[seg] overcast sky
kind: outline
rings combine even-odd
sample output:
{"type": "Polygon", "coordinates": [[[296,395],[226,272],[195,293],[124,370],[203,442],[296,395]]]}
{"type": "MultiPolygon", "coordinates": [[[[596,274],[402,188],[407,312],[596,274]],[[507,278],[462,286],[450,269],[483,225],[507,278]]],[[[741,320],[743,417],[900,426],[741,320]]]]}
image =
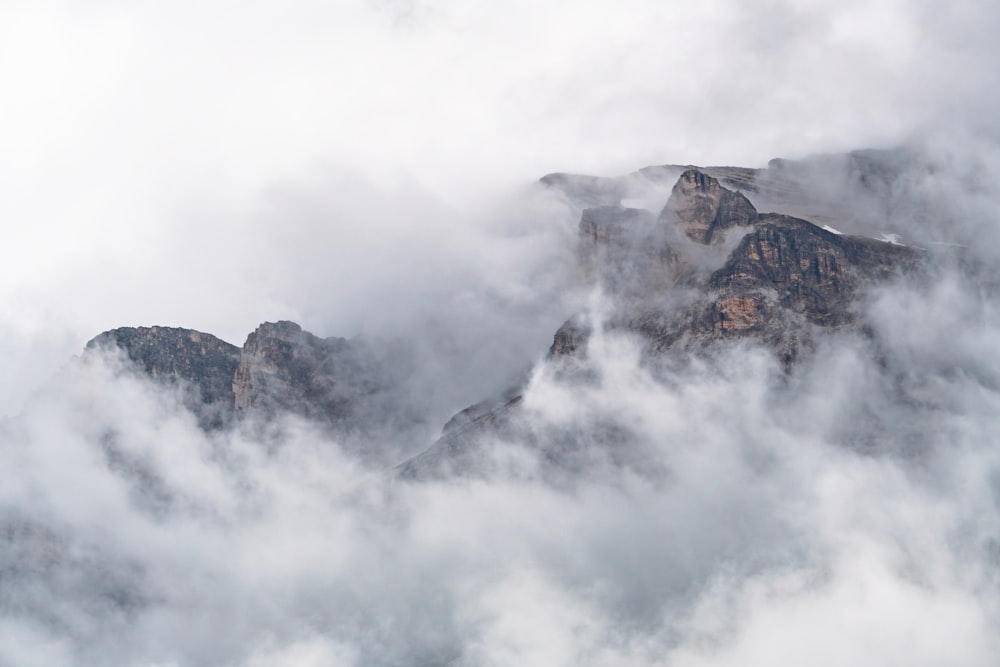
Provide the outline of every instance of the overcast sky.
{"type": "Polygon", "coordinates": [[[1000,9],[975,0],[611,1],[346,0],[0,1],[0,417],[0,451],[0,662],[51,667],[103,664],[151,667],[387,665],[528,666],[994,665],[999,651],[1000,308],[992,268],[1000,255],[996,87],[1000,9]],[[630,337],[596,331],[589,349],[592,383],[536,363],[524,397],[525,423],[543,434],[563,429],[599,462],[614,454],[619,425],[666,474],[599,465],[566,490],[539,482],[537,451],[491,440],[483,450],[524,476],[405,485],[365,467],[306,422],[277,420],[279,437],[243,429],[205,434],[170,391],[122,372],[114,358],[65,364],[97,332],[121,325],[176,325],[212,332],[238,345],[261,320],[294,319],[320,335],[407,336],[425,348],[424,384],[478,400],[484,387],[542,357],[558,324],[588,301],[573,288],[574,215],[527,185],[551,170],[615,175],[657,162],[762,166],[770,159],[911,142],[936,148],[935,172],[912,185],[918,203],[941,200],[919,223],[971,243],[969,272],[940,271],[918,285],[884,286],[863,306],[872,339],[834,333],[790,373],[750,344],[652,375],[630,337]]]}
{"type": "MultiPolygon", "coordinates": [[[[487,272],[498,286],[524,280],[524,253],[513,247],[500,261],[485,245],[496,229],[497,198],[551,170],[614,174],[661,162],[763,165],[769,158],[895,144],[918,134],[986,130],[1000,110],[994,84],[998,11],[981,2],[827,0],[671,3],[650,0],[574,1],[365,0],[262,2],[64,2],[7,0],[0,4],[0,170],[3,240],[0,249],[0,325],[8,377],[2,395],[17,402],[21,386],[77,350],[90,336],[113,326],[163,324],[208,330],[237,343],[260,321],[290,317],[327,336],[367,330],[393,334],[427,304],[445,301],[456,283],[478,283],[487,272]]],[[[537,231],[548,220],[519,221],[537,231]]]]}

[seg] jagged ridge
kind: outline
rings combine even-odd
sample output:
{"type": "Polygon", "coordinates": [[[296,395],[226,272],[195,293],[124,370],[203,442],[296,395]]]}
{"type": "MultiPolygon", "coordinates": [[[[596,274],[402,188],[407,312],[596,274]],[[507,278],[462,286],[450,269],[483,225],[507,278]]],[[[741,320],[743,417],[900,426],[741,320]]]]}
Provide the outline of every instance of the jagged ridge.
{"type": "MultiPolygon", "coordinates": [[[[856,299],[866,286],[921,266],[924,254],[917,249],[828,231],[806,220],[782,214],[760,213],[743,193],[726,186],[789,201],[804,199],[797,167],[778,160],[767,169],[650,167],[638,173],[651,180],[675,173],[677,180],[659,214],[620,204],[629,184],[616,180],[555,174],[543,177],[542,183],[590,206],[582,208],[579,226],[579,258],[587,276],[612,297],[613,307],[602,326],[635,333],[645,340],[648,354],[661,355],[673,350],[704,351],[721,341],[751,337],[771,347],[786,364],[792,363],[820,332],[857,323],[856,299]]],[[[164,327],[122,328],[103,333],[87,344],[88,350],[115,344],[150,377],[195,388],[186,401],[206,428],[219,428],[242,418],[268,418],[284,410],[332,425],[356,429],[409,408],[386,389],[401,377],[360,342],[313,336],[291,321],[258,326],[240,349],[202,332],[164,327]]],[[[502,395],[465,409],[448,422],[436,444],[398,468],[404,478],[470,470],[478,441],[488,434],[501,435],[512,427],[521,408],[521,387],[516,385],[502,395]]],[[[589,326],[582,318],[572,318],[555,333],[549,358],[585,360],[589,326]]]]}
{"type": "MultiPolygon", "coordinates": [[[[615,309],[605,327],[637,333],[646,340],[649,353],[662,354],[679,347],[706,350],[719,341],[752,337],[770,346],[786,364],[793,362],[819,331],[852,325],[859,317],[853,305],[863,287],[919,267],[924,258],[923,251],[872,239],[834,234],[808,221],[778,214],[759,214],[746,197],[722,186],[718,179],[696,169],[684,170],[655,224],[648,212],[608,204],[583,210],[579,227],[580,257],[590,277],[615,297],[615,309]],[[724,247],[730,233],[743,234],[717,270],[706,270],[715,246],[724,247]],[[675,285],[699,296],[684,303],[662,298],[675,285]]],[[[439,442],[399,468],[401,476],[408,478],[479,472],[476,444],[489,435],[502,438],[513,430],[522,393],[512,388],[503,402],[473,406],[474,419],[466,420],[462,429],[446,429],[439,442]]],[[[549,357],[578,357],[585,356],[589,326],[579,318],[572,318],[555,333],[549,357]]],[[[547,457],[560,458],[553,450],[547,457]]]]}

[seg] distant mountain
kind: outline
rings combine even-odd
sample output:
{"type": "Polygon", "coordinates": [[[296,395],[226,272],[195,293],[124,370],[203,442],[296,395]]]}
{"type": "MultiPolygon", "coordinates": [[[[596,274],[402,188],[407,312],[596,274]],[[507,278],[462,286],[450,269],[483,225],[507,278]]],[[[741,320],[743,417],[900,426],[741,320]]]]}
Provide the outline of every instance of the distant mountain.
{"type": "Polygon", "coordinates": [[[86,352],[93,353],[119,349],[138,369],[156,381],[181,391],[184,404],[196,415],[201,426],[209,430],[227,427],[243,421],[262,423],[283,412],[311,420],[343,433],[372,435],[394,428],[402,429],[423,419],[413,400],[396,389],[410,371],[410,352],[403,344],[339,338],[321,338],[303,330],[293,321],[265,322],[249,335],[241,348],[208,334],[192,330],[157,326],[119,328],[102,333],[87,343],[86,352]]]}
{"type": "MultiPolygon", "coordinates": [[[[579,259],[593,282],[601,286],[610,299],[600,327],[638,335],[649,357],[663,356],[676,349],[710,354],[713,344],[750,338],[769,346],[785,364],[792,364],[825,331],[860,326],[857,300],[865,287],[915,271],[923,265],[926,253],[919,249],[859,236],[846,236],[802,219],[775,213],[760,214],[742,193],[723,187],[718,179],[697,168],[682,171],[659,217],[645,210],[605,204],[583,209],[579,229],[579,259]]],[[[544,442],[529,432],[516,432],[522,393],[514,387],[501,398],[475,405],[459,415],[431,448],[400,466],[399,473],[406,478],[482,472],[478,444],[486,438],[532,441],[560,466],[568,465],[565,448],[550,433],[544,442]]],[[[548,358],[586,363],[587,341],[594,323],[582,316],[567,321],[555,334],[548,358]]],[[[569,196],[580,196],[579,182],[546,176],[542,183],[567,190],[569,196]]],[[[758,172],[728,170],[744,177],[752,185],[758,172]]]]}
{"type": "Polygon", "coordinates": [[[821,224],[840,224],[846,233],[861,233],[866,225],[875,224],[892,226],[900,215],[908,219],[919,216],[928,203],[915,196],[915,186],[926,178],[933,178],[939,167],[926,159],[919,151],[908,148],[858,150],[843,154],[819,155],[800,160],[773,159],[762,169],[726,166],[702,167],[672,164],[649,166],[623,176],[605,177],[564,173],[549,174],[539,179],[543,185],[564,195],[569,202],[580,209],[603,206],[636,206],[659,211],[680,175],[692,168],[718,180],[721,186],[742,193],[761,211],[775,211],[821,224]]]}
{"type": "MultiPolygon", "coordinates": [[[[707,355],[719,343],[747,339],[767,345],[786,367],[812,348],[818,335],[840,329],[865,330],[858,304],[867,287],[919,270],[927,256],[922,249],[839,231],[862,228],[867,215],[877,219],[886,202],[892,202],[904,167],[912,168],[911,156],[904,151],[861,151],[798,162],[774,160],[765,168],[658,166],[617,178],[556,174],[545,175],[539,183],[579,212],[578,260],[589,282],[601,288],[608,303],[598,322],[585,313],[568,320],[555,334],[548,355],[550,362],[574,367],[585,376],[587,341],[596,326],[637,336],[650,360],[678,351],[707,355]],[[846,208],[842,199],[847,188],[862,200],[846,208]],[[783,213],[763,213],[752,201],[782,209],[783,213]]],[[[420,420],[419,405],[397,388],[406,382],[405,354],[359,340],[316,337],[292,322],[262,323],[239,348],[201,332],[163,327],[120,328],[98,335],[87,349],[118,347],[145,373],[159,381],[185,388],[185,401],[206,429],[222,428],[244,419],[266,420],[279,412],[289,412],[343,430],[366,433],[393,420],[401,424],[420,420]]],[[[469,407],[450,420],[436,444],[396,468],[403,478],[478,473],[478,442],[516,430],[524,386],[516,386],[501,395],[469,407]]],[[[562,457],[553,448],[548,457],[557,463],[562,457]]],[[[538,441],[539,448],[558,446],[538,441]]]]}
{"type": "Polygon", "coordinates": [[[195,413],[205,428],[217,428],[231,423],[235,404],[233,377],[240,363],[240,349],[210,334],[179,328],[155,326],[151,327],[124,327],[102,333],[86,343],[86,351],[91,353],[116,348],[121,349],[136,366],[157,381],[183,388],[185,405],[195,413]]]}

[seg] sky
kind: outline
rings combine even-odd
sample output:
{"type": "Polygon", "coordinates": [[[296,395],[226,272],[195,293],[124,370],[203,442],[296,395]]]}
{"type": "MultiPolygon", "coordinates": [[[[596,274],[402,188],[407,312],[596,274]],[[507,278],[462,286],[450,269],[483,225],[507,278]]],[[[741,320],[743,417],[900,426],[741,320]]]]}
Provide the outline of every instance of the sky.
{"type": "MultiPolygon", "coordinates": [[[[75,2],[0,0],[0,217],[4,232],[0,255],[0,507],[8,541],[0,557],[0,663],[54,667],[100,664],[152,667],[294,665],[570,665],[714,667],[729,665],[992,665],[1000,651],[1000,528],[997,524],[1000,305],[991,268],[1000,257],[996,69],[1000,10],[973,0],[614,2],[434,0],[75,2]],[[590,387],[567,383],[542,360],[556,327],[581,309],[600,317],[599,300],[581,288],[574,266],[575,212],[530,185],[554,170],[616,176],[654,163],[766,165],[769,159],[903,145],[918,145],[937,169],[912,189],[934,205],[918,224],[972,246],[973,267],[943,270],[925,284],[886,286],[865,305],[867,319],[889,351],[848,336],[833,338],[785,383],[769,354],[751,345],[654,377],[629,337],[596,335],[590,352],[602,381],[590,387]],[[194,327],[239,345],[260,322],[291,318],[320,336],[403,337],[423,347],[422,382],[448,387],[440,418],[502,387],[511,374],[532,367],[524,405],[536,431],[618,419],[632,425],[636,441],[670,471],[665,479],[604,467],[568,491],[540,482],[533,452],[494,442],[495,455],[519,473],[491,479],[402,486],[353,458],[314,425],[287,416],[279,444],[248,430],[205,435],[173,394],[127,373],[115,357],[70,362],[92,336],[116,326],[160,325],[194,327]],[[842,446],[877,441],[874,452],[842,446]]],[[[583,430],[580,447],[604,452],[600,433],[583,430]]]]}
{"type": "Polygon", "coordinates": [[[211,332],[238,344],[261,320],[294,319],[322,335],[393,334],[409,326],[425,304],[452,300],[456,281],[513,285],[525,271],[522,248],[512,248],[508,256],[479,250],[496,239],[498,216],[519,217],[523,246],[538,248],[524,229],[548,233],[536,212],[509,214],[511,193],[550,171],[621,174],[652,163],[764,165],[771,158],[894,145],[915,137],[989,133],[998,108],[992,69],[997,12],[981,2],[732,2],[466,2],[435,0],[308,2],[7,2],[0,4],[0,72],[5,100],[0,118],[0,212],[6,239],[0,254],[0,289],[5,365],[12,369],[1,394],[13,403],[98,332],[122,325],[178,325],[211,332]]]}

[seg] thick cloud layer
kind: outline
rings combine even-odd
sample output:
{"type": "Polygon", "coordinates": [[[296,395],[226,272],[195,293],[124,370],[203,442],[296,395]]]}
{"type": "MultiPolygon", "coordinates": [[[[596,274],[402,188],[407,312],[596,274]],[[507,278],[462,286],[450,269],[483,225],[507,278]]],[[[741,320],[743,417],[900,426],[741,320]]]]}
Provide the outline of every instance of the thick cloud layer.
{"type": "Polygon", "coordinates": [[[1000,654],[1000,476],[1000,328],[996,274],[999,153],[989,127],[998,110],[992,64],[998,12],[982,3],[735,3],[410,2],[176,3],[157,8],[133,3],[9,3],[0,8],[0,71],[7,101],[0,136],[1,213],[8,235],[0,256],[0,345],[6,370],[0,389],[0,581],[0,663],[16,665],[677,665],[993,665],[1000,654]],[[586,382],[539,360],[559,322],[580,308],[601,324],[602,299],[581,289],[573,259],[576,213],[558,198],[528,190],[525,183],[553,169],[611,174],[662,162],[764,164],[768,158],[902,142],[915,146],[914,169],[888,192],[858,191],[836,161],[818,165],[814,184],[845,203],[845,223],[862,234],[896,234],[935,253],[928,277],[871,292],[864,304],[870,335],[834,335],[790,374],[751,343],[721,350],[712,360],[677,358],[651,369],[636,340],[596,328],[586,382]],[[555,480],[536,451],[513,439],[482,443],[502,472],[486,479],[406,484],[358,460],[316,426],[288,416],[274,430],[204,433],[173,393],[140,377],[114,355],[68,362],[89,336],[118,325],[190,325],[238,343],[260,321],[293,318],[319,334],[404,338],[421,349],[418,386],[441,386],[440,417],[499,388],[512,374],[535,362],[525,399],[525,429],[571,442],[585,466],[555,480]]]}
{"type": "Polygon", "coordinates": [[[872,306],[878,334],[891,343],[880,367],[869,339],[847,335],[830,341],[788,378],[767,351],[738,345],[709,362],[694,360],[654,372],[643,366],[634,340],[602,333],[592,340],[593,381],[582,384],[539,366],[524,400],[530,422],[538,431],[570,429],[591,456],[584,475],[551,487],[531,452],[512,442],[495,443],[491,450],[509,472],[486,480],[404,484],[362,467],[307,424],[288,422],[278,441],[239,431],[206,436],[172,397],[111,359],[93,359],[67,372],[6,429],[3,468],[13,472],[1,491],[5,517],[4,608],[0,650],[10,664],[292,665],[509,664],[681,665],[778,664],[991,664],[1000,649],[998,635],[997,414],[996,326],[988,300],[956,283],[884,290],[872,306]],[[638,447],[653,465],[621,468],[607,461],[620,446],[638,447]],[[614,422],[629,430],[626,438],[588,425],[614,422]]]}

